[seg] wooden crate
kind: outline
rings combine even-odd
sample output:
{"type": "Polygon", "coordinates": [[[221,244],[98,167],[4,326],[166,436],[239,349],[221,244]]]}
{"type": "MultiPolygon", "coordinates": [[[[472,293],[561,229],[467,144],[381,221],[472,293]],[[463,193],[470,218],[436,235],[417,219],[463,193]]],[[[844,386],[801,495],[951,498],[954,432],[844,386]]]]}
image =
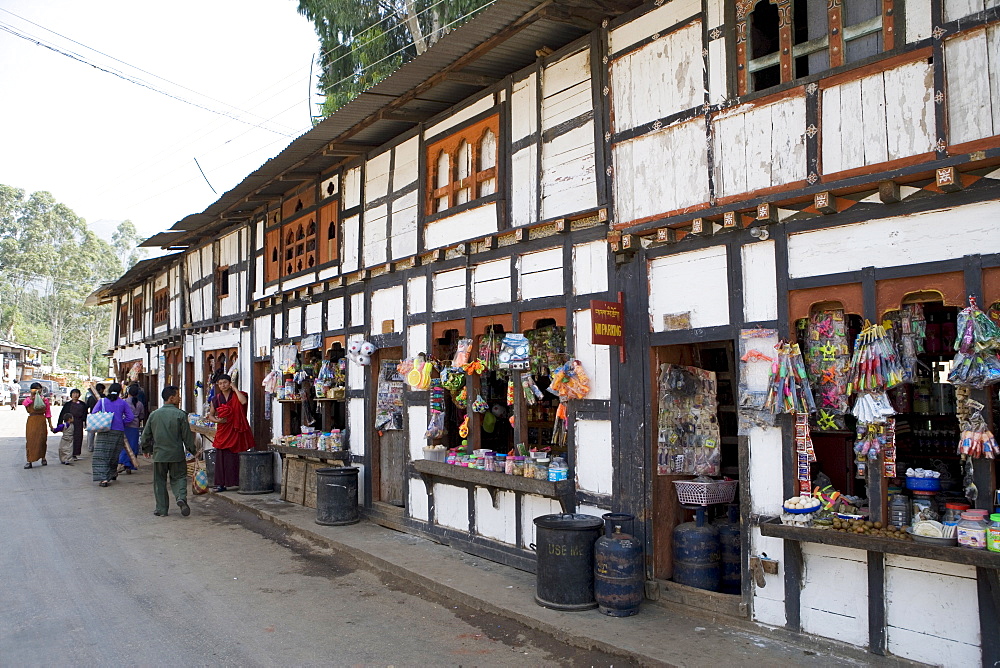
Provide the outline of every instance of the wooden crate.
{"type": "Polygon", "coordinates": [[[307,461],[296,457],[290,456],[285,458],[282,491],[282,499],[294,503],[303,504],[306,490],[307,470],[307,461]]]}

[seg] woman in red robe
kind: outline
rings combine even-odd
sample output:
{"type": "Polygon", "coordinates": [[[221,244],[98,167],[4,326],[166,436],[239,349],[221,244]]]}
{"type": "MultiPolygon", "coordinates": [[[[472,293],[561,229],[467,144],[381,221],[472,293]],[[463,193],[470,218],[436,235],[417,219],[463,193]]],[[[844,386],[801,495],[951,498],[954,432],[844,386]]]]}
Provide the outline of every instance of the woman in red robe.
{"type": "Polygon", "coordinates": [[[213,491],[220,492],[239,485],[239,453],[253,449],[254,445],[253,437],[247,418],[247,395],[233,387],[231,377],[227,374],[220,374],[216,380],[216,392],[211,402],[208,420],[217,423],[217,431],[214,443],[216,455],[213,491]]]}

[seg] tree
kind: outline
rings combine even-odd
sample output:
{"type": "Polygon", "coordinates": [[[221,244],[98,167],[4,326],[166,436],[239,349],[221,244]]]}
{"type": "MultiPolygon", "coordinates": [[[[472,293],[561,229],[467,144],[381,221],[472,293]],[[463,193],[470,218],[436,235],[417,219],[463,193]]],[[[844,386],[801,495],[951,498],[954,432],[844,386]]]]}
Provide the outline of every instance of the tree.
{"type": "Polygon", "coordinates": [[[122,271],[127,271],[140,261],[144,259],[147,253],[146,249],[139,248],[138,244],[144,240],[130,220],[125,220],[119,224],[112,236],[112,245],[121,265],[122,271]]]}
{"type": "Polygon", "coordinates": [[[321,47],[321,73],[319,77],[320,92],[326,96],[322,115],[327,116],[416,56],[422,54],[442,37],[493,0],[332,0],[299,0],[298,12],[313,22],[321,47]]]}

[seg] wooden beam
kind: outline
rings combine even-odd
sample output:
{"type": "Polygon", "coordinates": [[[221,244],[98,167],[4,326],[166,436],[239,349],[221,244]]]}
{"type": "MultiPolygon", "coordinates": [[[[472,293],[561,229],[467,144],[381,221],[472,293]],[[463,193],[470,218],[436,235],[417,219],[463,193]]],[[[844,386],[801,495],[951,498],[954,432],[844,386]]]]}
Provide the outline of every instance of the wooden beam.
{"type": "Polygon", "coordinates": [[[379,147],[375,145],[357,144],[332,144],[322,151],[322,155],[327,156],[360,156],[379,147]]]}
{"type": "Polygon", "coordinates": [[[273,202],[280,201],[281,197],[280,195],[272,195],[252,194],[245,198],[247,202],[264,202],[268,203],[273,202]]]}
{"type": "Polygon", "coordinates": [[[489,76],[453,71],[446,73],[444,80],[447,81],[481,87],[487,87],[497,83],[498,79],[489,76]]]}
{"type": "Polygon", "coordinates": [[[417,124],[425,121],[438,113],[436,112],[416,112],[400,110],[387,109],[378,113],[379,118],[383,120],[405,122],[417,124]]]}

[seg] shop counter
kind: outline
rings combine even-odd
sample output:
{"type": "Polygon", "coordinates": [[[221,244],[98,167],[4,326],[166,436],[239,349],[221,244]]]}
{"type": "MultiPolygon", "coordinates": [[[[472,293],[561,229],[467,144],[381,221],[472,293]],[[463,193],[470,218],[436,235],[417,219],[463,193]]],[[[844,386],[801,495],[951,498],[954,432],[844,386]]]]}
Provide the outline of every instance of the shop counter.
{"type": "Polygon", "coordinates": [[[270,448],[276,452],[287,455],[293,455],[304,458],[314,459],[322,461],[350,461],[351,455],[350,450],[342,450],[328,451],[306,448],[278,445],[274,445],[270,448]]]}
{"type": "Polygon", "coordinates": [[[417,460],[412,462],[413,468],[425,479],[438,478],[469,483],[484,487],[488,490],[495,501],[498,490],[518,492],[558,499],[564,513],[572,512],[574,505],[575,487],[572,480],[554,482],[534,479],[497,472],[474,469],[428,460],[417,460]]]}
{"type": "Polygon", "coordinates": [[[783,525],[778,518],[762,519],[758,525],[762,535],[800,542],[815,543],[882,553],[895,554],[973,566],[983,568],[1000,570],[1000,553],[954,546],[945,547],[918,543],[912,541],[839,532],[831,529],[821,529],[783,525]]]}

